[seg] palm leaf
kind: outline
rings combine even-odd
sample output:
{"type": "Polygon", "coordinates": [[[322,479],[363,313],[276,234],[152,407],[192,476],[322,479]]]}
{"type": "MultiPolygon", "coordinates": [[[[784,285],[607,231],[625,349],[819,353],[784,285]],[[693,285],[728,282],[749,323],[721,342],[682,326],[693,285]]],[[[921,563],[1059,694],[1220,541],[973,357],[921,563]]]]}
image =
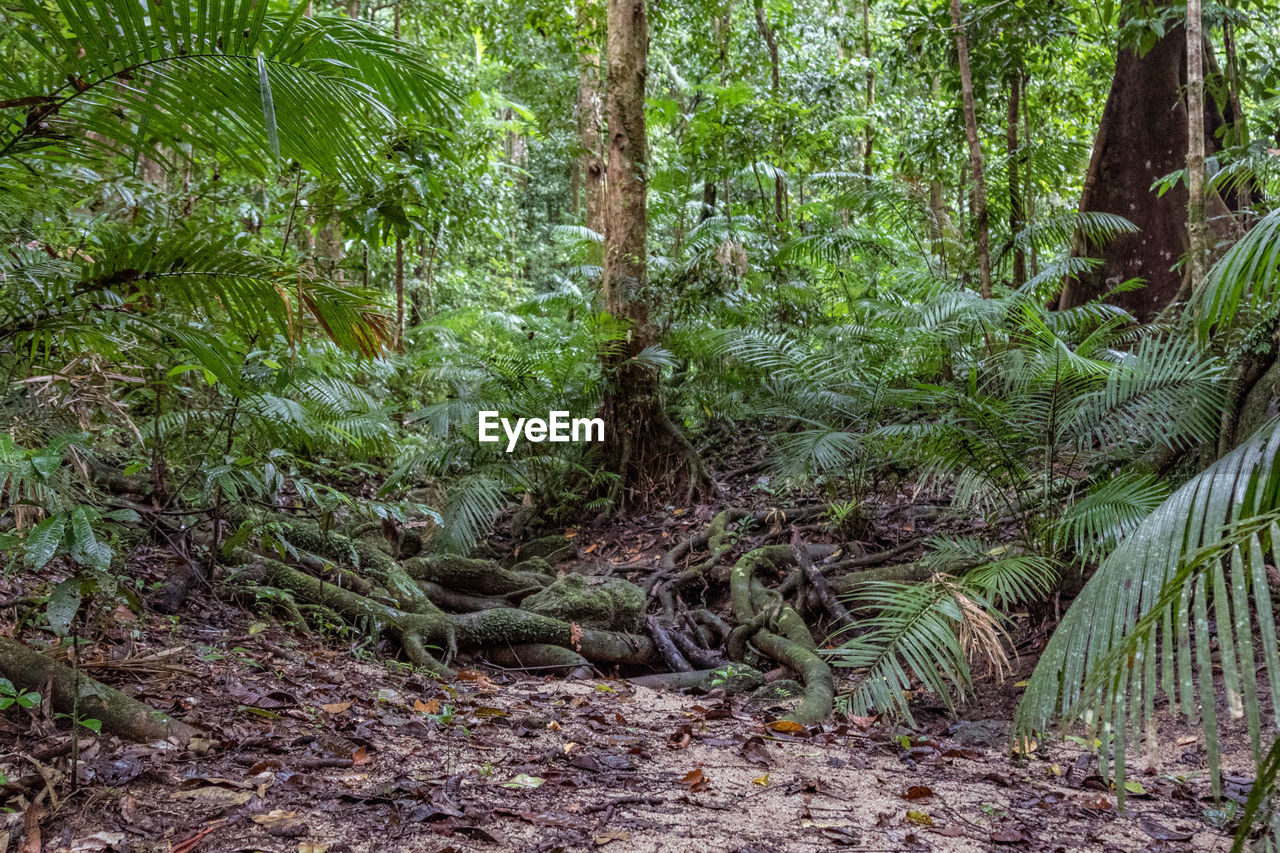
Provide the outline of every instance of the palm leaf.
{"type": "Polygon", "coordinates": [[[1272,714],[1280,714],[1280,662],[1266,566],[1280,555],[1280,464],[1280,431],[1274,421],[1177,490],[1107,557],[1076,599],[1046,647],[1016,714],[1016,731],[1020,738],[1045,732],[1056,715],[1066,724],[1083,717],[1101,732],[1105,749],[1114,752],[1116,776],[1123,779],[1126,749],[1139,728],[1151,723],[1157,690],[1167,693],[1170,711],[1194,718],[1199,707],[1215,791],[1219,768],[1216,697],[1219,688],[1226,694],[1229,715],[1246,718],[1256,761],[1261,761],[1261,706],[1265,698],[1272,714]],[[1216,624],[1216,655],[1209,627],[1210,613],[1216,624]]]}

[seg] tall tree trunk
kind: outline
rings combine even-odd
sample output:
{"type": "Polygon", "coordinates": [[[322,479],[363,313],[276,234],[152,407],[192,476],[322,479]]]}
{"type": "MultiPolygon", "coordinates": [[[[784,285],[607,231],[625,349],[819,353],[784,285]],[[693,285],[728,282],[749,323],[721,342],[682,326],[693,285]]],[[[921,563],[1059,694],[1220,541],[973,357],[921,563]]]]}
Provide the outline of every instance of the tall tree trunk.
{"type": "MultiPolygon", "coordinates": [[[[1206,213],[1206,195],[1205,132],[1203,122],[1189,122],[1186,166],[1188,177],[1187,227],[1189,242],[1187,265],[1187,294],[1193,293],[1203,280],[1209,252],[1209,234],[1206,213]]],[[[1187,0],[1186,9],[1187,116],[1198,116],[1204,114],[1204,73],[1202,19],[1202,0],[1187,0]]]]}
{"type": "Polygon", "coordinates": [[[990,255],[990,240],[984,167],[982,151],[978,128],[967,37],[964,27],[960,0],[950,0],[950,14],[955,36],[959,69],[961,80],[964,117],[969,150],[969,160],[973,181],[973,218],[976,232],[981,294],[983,298],[990,298],[992,294],[990,255]]]}
{"type": "MultiPolygon", "coordinates": [[[[769,54],[771,74],[771,94],[776,103],[780,96],[780,68],[779,53],[776,38],[767,20],[763,0],[753,0],[753,6],[757,27],[766,45],[769,54]]],[[[782,156],[780,136],[775,128],[774,135],[775,153],[776,157],[774,181],[774,212],[778,232],[781,237],[785,230],[785,206],[786,184],[782,177],[782,156]]]]}
{"type": "Polygon", "coordinates": [[[862,0],[861,5],[862,24],[861,41],[862,56],[866,64],[865,81],[865,97],[864,101],[865,115],[863,166],[864,174],[870,177],[873,171],[874,128],[872,118],[875,102],[875,71],[871,63],[871,48],[869,0],[862,0]]]}
{"type": "Polygon", "coordinates": [[[395,255],[394,280],[396,299],[396,320],[394,346],[397,350],[402,347],[405,324],[405,288],[403,239],[398,235],[395,240],[395,255]]]}
{"type": "MultiPolygon", "coordinates": [[[[1236,119],[1231,104],[1216,104],[1211,85],[1194,122],[1189,122],[1184,89],[1187,83],[1187,33],[1182,25],[1172,27],[1144,54],[1129,46],[1120,48],[1114,78],[1095,140],[1080,202],[1081,212],[1105,212],[1127,217],[1141,232],[1122,236],[1100,247],[1077,235],[1073,249],[1075,255],[1102,259],[1100,267],[1066,281],[1059,302],[1060,309],[1080,305],[1135,277],[1147,280],[1146,288],[1115,295],[1111,301],[1141,319],[1148,319],[1185,295],[1184,280],[1173,268],[1191,245],[1187,228],[1188,188],[1179,181],[1161,195],[1150,188],[1157,179],[1188,166],[1189,125],[1196,125],[1201,131],[1206,153],[1221,150],[1217,130],[1236,119]]],[[[1234,194],[1224,200],[1215,190],[1206,189],[1205,208],[1212,235],[1209,242],[1232,239],[1239,231],[1231,212],[1242,204],[1234,194]]],[[[1212,57],[1201,47],[1201,74],[1214,75],[1212,57]]]]}
{"type": "MultiPolygon", "coordinates": [[[[1022,76],[1020,72],[1014,72],[1009,79],[1008,117],[1006,138],[1008,162],[1008,186],[1010,198],[1009,224],[1011,239],[1016,239],[1025,224],[1025,216],[1022,185],[1020,181],[1020,162],[1023,158],[1018,145],[1019,116],[1022,76]]],[[[1013,249],[1013,285],[1018,288],[1027,280],[1025,246],[1015,242],[1013,249]]]]}
{"type": "Polygon", "coordinates": [[[610,467],[620,476],[610,494],[616,506],[677,498],[682,484],[686,501],[707,490],[711,483],[694,449],[669,419],[661,402],[658,370],[635,360],[642,351],[658,342],[659,328],[650,315],[651,292],[647,278],[647,148],[644,107],[648,40],[645,0],[608,0],[606,101],[605,108],[609,138],[606,185],[607,198],[603,292],[607,312],[631,324],[623,345],[601,356],[607,378],[601,408],[610,467]]]}
{"type": "Polygon", "coordinates": [[[578,0],[576,7],[579,49],[578,64],[577,123],[580,152],[578,167],[582,188],[584,218],[585,226],[599,234],[604,230],[605,189],[605,161],[603,137],[599,41],[595,0],[578,0]]]}
{"type": "MultiPolygon", "coordinates": [[[[1030,77],[1024,69],[1020,85],[1022,99],[1023,133],[1022,148],[1023,152],[1022,161],[1024,165],[1024,220],[1028,225],[1035,222],[1035,190],[1031,166],[1031,148],[1033,140],[1031,104],[1029,89],[1030,77]]],[[[1038,246],[1033,241],[1031,245],[1029,274],[1033,278],[1039,274],[1038,246]]]]}

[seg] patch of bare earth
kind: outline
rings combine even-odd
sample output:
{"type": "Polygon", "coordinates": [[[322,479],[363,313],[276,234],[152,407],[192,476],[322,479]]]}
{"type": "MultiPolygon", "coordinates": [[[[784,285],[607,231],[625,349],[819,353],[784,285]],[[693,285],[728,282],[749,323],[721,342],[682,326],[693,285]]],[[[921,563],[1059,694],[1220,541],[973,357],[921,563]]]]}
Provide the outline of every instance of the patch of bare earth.
{"type": "Polygon", "coordinates": [[[1042,746],[1030,757],[1010,758],[998,722],[956,722],[921,710],[921,735],[882,728],[876,721],[836,719],[813,731],[768,722],[774,714],[746,709],[739,698],[659,693],[618,680],[572,681],[467,669],[451,684],[368,660],[223,609],[166,635],[158,619],[148,627],[156,642],[129,648],[126,661],[101,660],[93,674],[205,728],[216,743],[205,752],[123,744],[108,738],[83,740],[79,790],[68,794],[67,732],[36,713],[0,713],[1,769],[11,780],[3,793],[14,812],[0,829],[16,832],[25,803],[42,802],[41,838],[45,851],[300,851],[602,851],[1033,850],[1227,850],[1230,842],[1201,818],[1210,803],[1192,732],[1156,774],[1137,776],[1142,788],[1122,814],[1091,760],[1070,742],[1042,746]]]}

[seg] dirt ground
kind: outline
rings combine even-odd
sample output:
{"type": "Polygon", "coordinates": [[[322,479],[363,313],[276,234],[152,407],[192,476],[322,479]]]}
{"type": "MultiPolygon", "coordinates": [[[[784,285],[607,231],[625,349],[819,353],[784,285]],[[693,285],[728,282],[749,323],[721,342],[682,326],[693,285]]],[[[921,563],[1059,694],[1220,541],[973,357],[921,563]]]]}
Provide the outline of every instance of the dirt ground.
{"type": "Polygon", "coordinates": [[[837,717],[815,731],[770,723],[783,709],[747,709],[739,697],[661,693],[610,678],[572,681],[485,669],[466,669],[449,685],[375,659],[369,650],[342,648],[295,635],[222,604],[208,602],[187,620],[149,624],[145,639],[114,650],[120,659],[89,661],[86,671],[205,728],[217,744],[183,751],[162,744],[134,745],[88,735],[82,741],[78,791],[67,793],[67,733],[36,711],[0,714],[1,769],[11,780],[4,792],[12,812],[0,819],[0,833],[18,834],[24,810],[44,815],[38,829],[45,851],[376,851],[642,851],[991,850],[1227,850],[1228,837],[1211,826],[1215,814],[1194,733],[1169,729],[1161,768],[1135,778],[1140,787],[1122,814],[1092,760],[1070,741],[1042,745],[1028,758],[1008,755],[1005,719],[1017,681],[988,685],[957,721],[922,704],[916,734],[884,727],[878,721],[837,717]]]}
{"type": "MultiPolygon", "coordinates": [[[[204,729],[210,738],[182,751],[167,744],[135,745],[81,730],[78,787],[71,791],[70,734],[47,707],[0,712],[0,809],[0,853],[54,851],[346,853],[360,851],[697,851],[980,851],[984,850],[1227,851],[1232,818],[1247,795],[1252,766],[1241,734],[1224,736],[1225,799],[1211,798],[1201,737],[1192,728],[1161,722],[1158,753],[1131,758],[1131,791],[1124,811],[1079,738],[1039,744],[1029,755],[1010,755],[1007,726],[1034,661],[1035,633],[1018,638],[1020,656],[1007,679],[980,681],[977,696],[952,715],[926,695],[915,701],[915,729],[901,729],[880,720],[836,716],[811,731],[777,721],[787,708],[746,704],[744,697],[658,692],[629,683],[613,671],[576,681],[478,666],[443,684],[388,657],[397,651],[350,639],[298,635],[266,615],[267,606],[217,601],[205,590],[193,597],[179,618],[119,609],[94,615],[84,656],[85,672],[204,729]]],[[[578,537],[578,563],[588,572],[654,564],[668,547],[707,524],[713,508],[635,518],[578,537]]],[[[887,496],[875,514],[873,552],[943,529],[905,493],[887,496]]],[[[129,562],[141,588],[153,588],[167,573],[164,553],[142,549],[129,562]]],[[[0,577],[0,601],[50,586],[62,578],[52,568],[41,576],[0,577]]],[[[0,632],[31,638],[40,611],[0,608],[0,632]]],[[[768,499],[746,488],[743,503],[768,499]]]]}

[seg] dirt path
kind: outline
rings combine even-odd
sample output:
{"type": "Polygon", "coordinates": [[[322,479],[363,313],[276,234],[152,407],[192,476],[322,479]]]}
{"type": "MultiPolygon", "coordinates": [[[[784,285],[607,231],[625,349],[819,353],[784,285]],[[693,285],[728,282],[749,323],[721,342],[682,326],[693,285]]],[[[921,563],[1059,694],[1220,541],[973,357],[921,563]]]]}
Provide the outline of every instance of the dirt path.
{"type": "MultiPolygon", "coordinates": [[[[1201,758],[1191,745],[1167,775],[1140,777],[1143,792],[1122,815],[1089,759],[1069,744],[1042,746],[1031,759],[1008,759],[999,722],[921,722],[939,734],[908,737],[865,720],[835,720],[812,732],[768,727],[778,710],[745,708],[741,699],[660,693],[615,680],[572,681],[466,669],[452,685],[290,634],[227,609],[199,614],[160,642],[135,648],[129,662],[93,666],[94,674],[205,727],[220,744],[204,754],[99,740],[85,748],[81,789],[47,813],[41,828],[46,851],[374,851],[709,851],[914,850],[1227,850],[1230,843],[1200,816],[1209,804],[1202,775],[1185,782],[1201,758]]],[[[0,736],[11,745],[0,766],[15,782],[32,774],[28,755],[63,744],[67,736],[39,718],[0,714],[0,736]]]]}

